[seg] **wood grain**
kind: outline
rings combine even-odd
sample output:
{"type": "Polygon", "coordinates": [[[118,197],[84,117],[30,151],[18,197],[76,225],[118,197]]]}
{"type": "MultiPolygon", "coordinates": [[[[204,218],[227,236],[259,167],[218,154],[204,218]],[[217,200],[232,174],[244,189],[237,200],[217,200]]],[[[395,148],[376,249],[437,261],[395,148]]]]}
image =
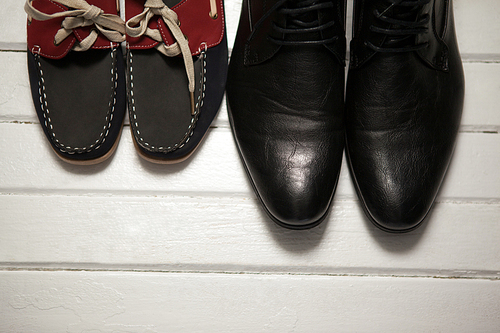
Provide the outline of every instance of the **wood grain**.
{"type": "Polygon", "coordinates": [[[47,332],[232,332],[465,332],[496,332],[500,324],[497,301],[500,297],[500,283],[487,280],[332,276],[243,274],[157,273],[131,272],[124,273],[106,272],[15,272],[0,272],[0,290],[3,296],[0,300],[0,331],[40,332],[41,327],[47,332]]]}
{"type": "MultiPolygon", "coordinates": [[[[97,166],[74,166],[63,162],[53,153],[38,124],[27,124],[5,123],[0,125],[0,150],[9,158],[0,159],[0,169],[3,176],[0,180],[0,192],[9,193],[51,192],[68,193],[117,193],[124,194],[145,193],[159,195],[170,193],[185,194],[204,193],[208,195],[224,193],[251,196],[253,192],[238,156],[230,130],[226,128],[217,128],[210,131],[200,149],[186,162],[171,166],[156,165],[142,160],[135,151],[130,134],[126,126],[117,150],[111,160],[97,166]]],[[[500,197],[500,177],[496,169],[500,162],[498,148],[500,144],[500,136],[495,134],[473,133],[461,133],[458,138],[457,149],[439,197],[445,199],[462,200],[495,200],[500,197]]],[[[340,198],[355,198],[353,187],[344,162],[336,195],[340,198]]]]}
{"type": "Polygon", "coordinates": [[[380,231],[365,218],[358,202],[336,200],[328,219],[318,227],[307,231],[290,231],[277,226],[265,216],[256,199],[237,196],[208,197],[201,194],[190,196],[161,195],[129,196],[10,195],[1,197],[2,203],[10,209],[2,209],[3,221],[0,225],[0,263],[5,267],[23,267],[131,270],[136,268],[155,271],[283,272],[332,274],[426,276],[500,278],[500,263],[497,256],[500,252],[498,215],[500,204],[439,202],[435,205],[430,221],[414,232],[403,235],[391,234],[380,231]]]}

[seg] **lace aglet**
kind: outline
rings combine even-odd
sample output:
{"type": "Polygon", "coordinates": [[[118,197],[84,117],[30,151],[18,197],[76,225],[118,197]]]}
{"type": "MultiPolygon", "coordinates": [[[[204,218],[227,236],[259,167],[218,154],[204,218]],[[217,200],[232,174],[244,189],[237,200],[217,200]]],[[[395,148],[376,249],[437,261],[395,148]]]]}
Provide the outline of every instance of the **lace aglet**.
{"type": "Polygon", "coordinates": [[[190,92],[191,108],[191,115],[194,116],[195,114],[195,107],[194,96],[194,92],[190,92]]]}

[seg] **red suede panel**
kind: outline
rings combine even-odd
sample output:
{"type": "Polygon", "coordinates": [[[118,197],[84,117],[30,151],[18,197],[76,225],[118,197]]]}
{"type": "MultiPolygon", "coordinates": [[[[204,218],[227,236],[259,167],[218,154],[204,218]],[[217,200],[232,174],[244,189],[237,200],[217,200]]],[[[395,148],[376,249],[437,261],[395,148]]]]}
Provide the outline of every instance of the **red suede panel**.
{"type": "MultiPolygon", "coordinates": [[[[42,21],[33,20],[30,24],[28,20],[27,33],[27,37],[28,49],[45,57],[58,59],[64,57],[69,51],[77,38],[74,36],[69,36],[57,46],[54,43],[54,37],[59,29],[60,29],[63,18],[50,19],[52,20],[42,21]]],[[[34,0],[32,3],[33,7],[44,13],[51,14],[65,11],[66,7],[48,0],[34,0]]]]}
{"type": "MultiPolygon", "coordinates": [[[[42,56],[55,59],[59,59],[65,56],[71,49],[77,39],[81,41],[88,36],[93,26],[75,29],[73,31],[74,35],[69,36],[57,46],[54,43],[54,38],[57,32],[61,28],[61,24],[64,18],[57,18],[45,21],[32,20],[31,24],[28,21],[27,32],[27,41],[29,50],[33,52],[38,53],[42,56]]],[[[50,0],[33,0],[32,5],[38,10],[47,14],[66,11],[67,7],[50,0]]],[[[88,4],[97,6],[102,9],[105,13],[113,14],[117,15],[116,0],[87,0],[88,4]]],[[[111,45],[109,40],[100,33],[92,49],[110,48],[111,45]]]]}
{"type": "MultiPolygon", "coordinates": [[[[137,38],[131,37],[128,35],[126,36],[128,45],[131,49],[148,49],[154,47],[159,43],[148,37],[142,36],[137,38]]],[[[143,12],[145,0],[125,0],[125,4],[126,8],[125,13],[127,22],[131,18],[143,12]]],[[[156,17],[153,17],[148,23],[148,27],[151,29],[158,29],[158,26],[156,17]]]]}
{"type": "MultiPolygon", "coordinates": [[[[217,0],[217,11],[218,15],[217,19],[213,19],[209,16],[210,10],[210,4],[209,0],[185,0],[171,8],[176,12],[181,23],[180,27],[184,35],[188,37],[189,44],[192,55],[199,54],[200,48],[203,49],[205,44],[209,48],[218,45],[223,39],[225,26],[224,21],[223,0],[217,0]]],[[[148,26],[153,29],[159,29],[166,45],[173,45],[175,41],[164,21],[159,17],[154,16],[151,20],[148,26]]],[[[127,35],[127,40],[131,49],[145,49],[154,47],[158,43],[148,37],[132,38],[127,35]]],[[[127,20],[143,11],[144,0],[126,0],[126,10],[127,20]]]]}

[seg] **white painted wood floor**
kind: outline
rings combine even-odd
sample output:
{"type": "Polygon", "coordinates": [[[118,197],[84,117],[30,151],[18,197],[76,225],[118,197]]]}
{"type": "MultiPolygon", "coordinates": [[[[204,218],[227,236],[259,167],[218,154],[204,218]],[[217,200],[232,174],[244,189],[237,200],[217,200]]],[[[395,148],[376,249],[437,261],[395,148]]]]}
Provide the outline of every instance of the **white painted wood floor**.
{"type": "MultiPolygon", "coordinates": [[[[175,166],[157,166],[141,160],[134,149],[127,124],[115,155],[103,165],[80,167],[62,163],[51,150],[38,123],[30,95],[26,59],[24,0],[2,0],[0,19],[0,332],[429,332],[500,332],[500,17],[500,0],[455,0],[457,30],[467,79],[465,108],[455,156],[429,222],[410,234],[396,235],[381,232],[365,219],[344,166],[330,216],[319,227],[306,231],[291,231],[278,227],[265,216],[248,183],[234,145],[224,104],[203,145],[190,160],[175,166]]],[[[227,32],[232,46],[238,22],[241,0],[226,0],[227,32]]]]}

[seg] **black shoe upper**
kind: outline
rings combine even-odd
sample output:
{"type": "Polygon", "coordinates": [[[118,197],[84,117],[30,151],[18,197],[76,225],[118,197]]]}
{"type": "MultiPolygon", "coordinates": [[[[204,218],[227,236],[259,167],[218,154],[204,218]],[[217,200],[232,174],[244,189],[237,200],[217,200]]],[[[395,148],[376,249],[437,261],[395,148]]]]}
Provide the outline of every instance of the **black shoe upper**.
{"type": "Polygon", "coordinates": [[[344,1],[281,1],[244,0],[237,36],[229,67],[227,90],[228,107],[233,132],[243,161],[252,183],[267,212],[278,224],[291,228],[307,228],[318,224],[325,217],[335,189],[339,173],[344,142],[343,108],[344,90],[344,60],[345,56],[344,1]]]}
{"type": "Polygon", "coordinates": [[[461,118],[464,90],[464,80],[462,66],[455,35],[451,0],[387,0],[369,1],[355,0],[353,38],[351,45],[351,59],[347,83],[346,106],[346,122],[347,154],[352,176],[359,196],[369,216],[383,230],[399,232],[411,230],[420,224],[427,215],[434,201],[450,161],[461,118]]]}

